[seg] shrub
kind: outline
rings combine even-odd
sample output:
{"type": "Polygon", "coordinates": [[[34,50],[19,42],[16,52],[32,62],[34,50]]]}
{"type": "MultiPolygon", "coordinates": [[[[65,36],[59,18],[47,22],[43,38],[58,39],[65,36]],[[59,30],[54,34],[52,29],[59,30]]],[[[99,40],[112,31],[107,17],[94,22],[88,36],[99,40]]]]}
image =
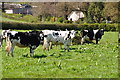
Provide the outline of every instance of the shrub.
{"type": "Polygon", "coordinates": [[[49,15],[46,19],[46,21],[50,21],[51,17],[49,15]]]}
{"type": "Polygon", "coordinates": [[[63,23],[64,19],[64,17],[59,17],[57,20],[58,22],[63,23]]]}
{"type": "Polygon", "coordinates": [[[50,20],[51,22],[55,22],[56,20],[55,16],[54,18],[53,16],[50,20]]]}
{"type": "Polygon", "coordinates": [[[74,21],[69,20],[71,21],[68,20],[65,20],[64,23],[72,23],[74,21]]]}
{"type": "Polygon", "coordinates": [[[1,22],[2,24],[2,29],[13,29],[28,30],[36,30],[34,29],[38,30],[36,29],[41,30],[47,29],[54,30],[59,30],[57,29],[64,30],[66,29],[71,30],[77,30],[81,31],[79,30],[92,29],[103,29],[107,31],[118,31],[118,24],[41,24],[29,23],[25,23],[11,22],[1,22]]]}
{"type": "Polygon", "coordinates": [[[24,21],[33,22],[37,22],[39,20],[37,18],[31,15],[25,15],[23,18],[24,21]]]}

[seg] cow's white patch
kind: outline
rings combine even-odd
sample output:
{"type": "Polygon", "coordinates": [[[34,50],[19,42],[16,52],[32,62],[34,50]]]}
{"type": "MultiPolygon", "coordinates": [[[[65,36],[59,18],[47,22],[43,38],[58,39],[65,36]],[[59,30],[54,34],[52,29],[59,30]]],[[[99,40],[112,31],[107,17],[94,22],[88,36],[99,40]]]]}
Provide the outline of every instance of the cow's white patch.
{"type": "Polygon", "coordinates": [[[94,34],[93,38],[95,41],[95,36],[98,31],[99,30],[93,30],[94,34]]]}
{"type": "Polygon", "coordinates": [[[95,35],[98,31],[99,30],[93,30],[93,31],[95,35]]]}
{"type": "Polygon", "coordinates": [[[11,34],[14,35],[19,32],[15,31],[11,31],[11,34]]]}
{"type": "Polygon", "coordinates": [[[0,43],[0,47],[2,45],[1,41],[0,43]]]}

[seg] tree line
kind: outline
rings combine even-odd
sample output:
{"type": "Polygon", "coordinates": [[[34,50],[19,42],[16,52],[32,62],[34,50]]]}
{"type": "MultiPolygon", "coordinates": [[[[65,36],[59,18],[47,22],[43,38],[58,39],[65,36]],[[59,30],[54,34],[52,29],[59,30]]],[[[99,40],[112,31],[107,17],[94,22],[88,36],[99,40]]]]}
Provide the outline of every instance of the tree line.
{"type": "Polygon", "coordinates": [[[116,22],[118,22],[119,12],[119,2],[38,2],[40,3],[35,2],[33,3],[29,3],[30,5],[34,5],[38,6],[32,9],[33,13],[34,16],[38,16],[39,18],[42,17],[54,16],[55,17],[64,17],[64,19],[67,19],[68,14],[72,13],[70,12],[72,11],[77,9],[77,8],[81,9],[79,10],[82,11],[85,15],[84,21],[86,22],[93,23],[100,23],[105,20],[116,22]]]}
{"type": "MultiPolygon", "coordinates": [[[[119,12],[120,2],[27,2],[24,4],[28,4],[35,7],[32,8],[32,10],[33,16],[37,17],[40,21],[44,21],[45,20],[50,21],[51,17],[52,18],[54,22],[56,18],[60,18],[61,21],[62,23],[62,20],[61,19],[66,20],[67,20],[68,15],[74,10],[78,10],[78,9],[84,13],[85,17],[85,18],[80,21],[82,21],[88,23],[100,23],[106,20],[114,22],[119,22],[118,18],[119,16],[119,12]]],[[[4,5],[3,6],[4,8],[4,5]]]]}

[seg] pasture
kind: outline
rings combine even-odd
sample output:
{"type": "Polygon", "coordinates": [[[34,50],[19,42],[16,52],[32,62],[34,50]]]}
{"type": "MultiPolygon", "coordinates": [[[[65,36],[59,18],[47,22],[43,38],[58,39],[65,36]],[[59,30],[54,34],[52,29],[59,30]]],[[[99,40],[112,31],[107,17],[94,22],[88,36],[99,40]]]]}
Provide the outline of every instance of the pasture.
{"type": "Polygon", "coordinates": [[[8,56],[7,57],[4,50],[5,46],[5,42],[0,50],[0,57],[2,54],[2,72],[3,78],[118,78],[118,33],[116,32],[105,32],[105,33],[99,44],[92,44],[76,45],[72,45],[70,51],[71,52],[64,52],[64,50],[62,50],[61,51],[60,46],[55,46],[49,51],[43,51],[42,49],[42,45],[39,46],[35,51],[34,56],[33,58],[29,57],[29,48],[21,48],[15,47],[14,53],[14,57],[8,56]]]}

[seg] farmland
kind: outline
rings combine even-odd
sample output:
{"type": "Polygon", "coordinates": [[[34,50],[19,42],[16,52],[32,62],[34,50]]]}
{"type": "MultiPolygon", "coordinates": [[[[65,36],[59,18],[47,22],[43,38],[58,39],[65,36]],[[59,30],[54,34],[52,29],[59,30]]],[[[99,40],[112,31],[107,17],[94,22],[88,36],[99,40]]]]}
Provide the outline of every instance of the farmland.
{"type": "Polygon", "coordinates": [[[59,46],[54,46],[52,50],[48,51],[43,51],[42,49],[42,45],[39,46],[35,51],[34,56],[33,58],[29,57],[29,48],[21,48],[15,47],[14,53],[14,57],[8,56],[7,57],[4,50],[5,46],[5,42],[0,50],[0,57],[2,54],[2,72],[3,78],[118,78],[118,33],[116,32],[105,32],[105,33],[99,44],[92,44],[76,45],[72,45],[70,51],[71,52],[64,52],[64,50],[61,50],[59,46]]]}

